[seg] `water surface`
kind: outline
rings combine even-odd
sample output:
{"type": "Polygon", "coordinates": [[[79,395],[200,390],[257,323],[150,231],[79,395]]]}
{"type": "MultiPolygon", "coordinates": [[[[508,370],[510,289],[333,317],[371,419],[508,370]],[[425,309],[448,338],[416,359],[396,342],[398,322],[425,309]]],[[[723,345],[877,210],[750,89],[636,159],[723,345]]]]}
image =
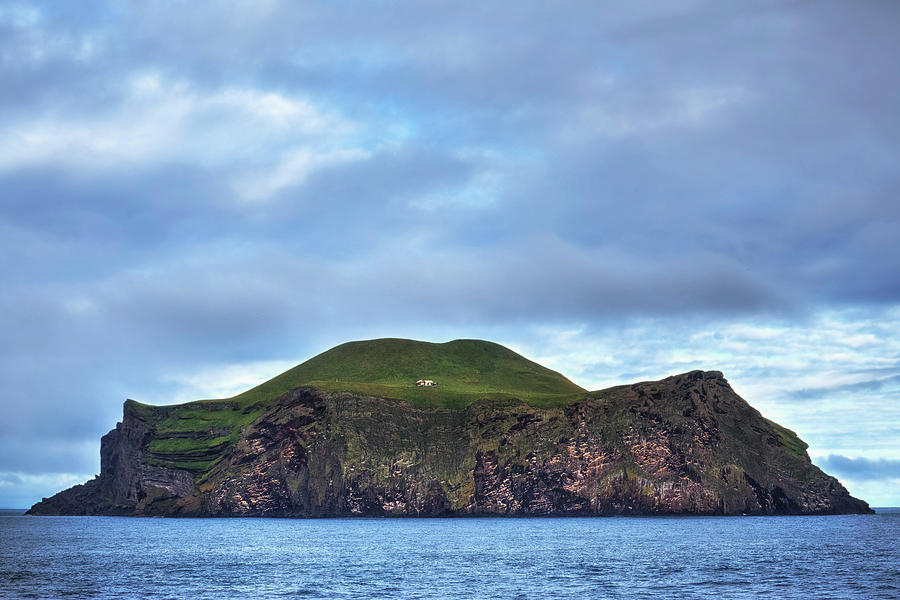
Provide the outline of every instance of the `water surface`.
{"type": "Polygon", "coordinates": [[[752,598],[766,596],[782,598],[900,598],[900,509],[880,509],[877,515],[814,517],[579,518],[337,519],[314,520],[272,519],[181,519],[97,517],[28,517],[12,513],[0,514],[0,598],[102,598],[215,599],[238,598],[518,598],[752,598]]]}

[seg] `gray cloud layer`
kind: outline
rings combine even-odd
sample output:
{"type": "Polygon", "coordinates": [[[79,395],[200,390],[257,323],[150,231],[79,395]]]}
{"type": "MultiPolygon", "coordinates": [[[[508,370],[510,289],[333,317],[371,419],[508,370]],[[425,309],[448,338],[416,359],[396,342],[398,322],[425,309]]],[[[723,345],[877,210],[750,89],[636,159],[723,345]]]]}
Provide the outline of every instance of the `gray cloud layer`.
{"type": "MultiPolygon", "coordinates": [[[[890,310],[900,299],[900,219],[898,159],[900,81],[893,66],[900,44],[894,30],[900,10],[896,3],[631,3],[621,6],[516,2],[475,8],[443,1],[406,4],[315,4],[272,1],[199,6],[195,3],[24,2],[0,6],[0,328],[7,343],[0,350],[0,373],[11,418],[0,425],[0,470],[63,470],[66,452],[110,427],[124,394],[166,395],[168,374],[198,365],[304,357],[331,343],[375,334],[468,336],[474,330],[529,337],[546,324],[600,331],[658,318],[672,331],[713,320],[777,318],[801,323],[823,310],[890,310]]],[[[95,467],[72,450],[71,471],[88,472],[95,467]]]]}
{"type": "MultiPolygon", "coordinates": [[[[900,374],[888,377],[884,377],[877,379],[867,379],[851,383],[835,385],[826,387],[808,388],[799,389],[791,393],[793,397],[801,400],[812,399],[818,399],[843,393],[877,392],[900,383],[900,374]]],[[[896,366],[895,370],[900,368],[896,366]]]]}
{"type": "Polygon", "coordinates": [[[816,460],[817,464],[827,472],[835,474],[840,477],[845,477],[849,479],[858,481],[900,479],[900,460],[853,458],[833,454],[816,460]]]}

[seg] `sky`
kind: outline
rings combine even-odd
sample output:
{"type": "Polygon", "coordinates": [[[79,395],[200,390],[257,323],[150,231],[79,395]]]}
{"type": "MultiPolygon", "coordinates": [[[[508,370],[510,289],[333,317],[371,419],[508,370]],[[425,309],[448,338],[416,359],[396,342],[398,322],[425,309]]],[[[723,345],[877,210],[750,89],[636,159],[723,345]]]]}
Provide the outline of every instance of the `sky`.
{"type": "Polygon", "coordinates": [[[435,341],[480,337],[503,344],[593,390],[696,369],[722,370],[738,395],[809,443],[812,460],[874,506],[900,506],[900,83],[897,2],[488,2],[304,2],[269,0],[222,2],[0,2],[0,408],[0,507],[24,507],[99,472],[99,438],[120,420],[126,397],[158,405],[235,394],[341,342],[385,336],[435,341]]]}

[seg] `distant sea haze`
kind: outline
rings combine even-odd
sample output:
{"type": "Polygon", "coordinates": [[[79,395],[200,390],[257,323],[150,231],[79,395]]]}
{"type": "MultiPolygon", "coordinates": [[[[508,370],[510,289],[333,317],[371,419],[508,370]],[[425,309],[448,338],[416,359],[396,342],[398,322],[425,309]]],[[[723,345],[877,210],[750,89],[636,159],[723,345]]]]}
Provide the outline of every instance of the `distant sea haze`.
{"type": "Polygon", "coordinates": [[[17,511],[0,512],[0,598],[152,599],[313,598],[491,599],[600,598],[817,598],[897,599],[900,595],[900,509],[878,509],[875,515],[783,517],[736,517],[384,519],[141,519],[118,517],[28,517],[17,511]]]}

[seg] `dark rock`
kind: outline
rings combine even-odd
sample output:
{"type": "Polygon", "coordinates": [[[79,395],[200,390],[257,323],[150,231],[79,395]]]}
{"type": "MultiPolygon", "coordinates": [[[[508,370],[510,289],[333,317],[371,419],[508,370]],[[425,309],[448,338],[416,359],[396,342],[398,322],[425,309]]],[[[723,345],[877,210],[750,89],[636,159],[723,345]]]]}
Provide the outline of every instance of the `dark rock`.
{"type": "MultiPolygon", "coordinates": [[[[124,420],[101,440],[101,475],[34,505],[29,514],[112,514],[188,516],[350,516],[705,514],[819,514],[872,512],[866,503],[850,496],[845,487],[810,463],[804,444],[793,433],[765,419],[736,394],[718,371],[694,371],[655,382],[640,383],[589,394],[563,408],[538,408],[519,402],[482,400],[461,409],[417,408],[404,401],[301,387],[284,394],[234,439],[212,446],[216,461],[203,473],[163,465],[149,448],[167,407],[142,412],[126,402],[124,420]]],[[[231,430],[205,433],[212,440],[231,430]]]]}

